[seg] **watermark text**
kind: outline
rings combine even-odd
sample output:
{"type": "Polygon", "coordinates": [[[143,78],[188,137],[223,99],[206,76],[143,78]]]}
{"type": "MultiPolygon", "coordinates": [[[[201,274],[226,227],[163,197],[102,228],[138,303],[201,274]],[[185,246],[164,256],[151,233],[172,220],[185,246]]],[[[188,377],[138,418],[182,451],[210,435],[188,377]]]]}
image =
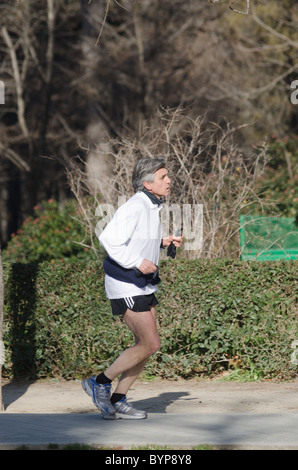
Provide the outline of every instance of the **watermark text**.
{"type": "Polygon", "coordinates": [[[3,104],[5,104],[5,87],[4,82],[0,80],[0,105],[3,104]]]}
{"type": "Polygon", "coordinates": [[[291,363],[295,365],[298,365],[298,340],[296,340],[291,343],[291,348],[294,349],[294,350],[291,356],[291,363]]]}
{"type": "MultiPolygon", "coordinates": [[[[160,217],[163,237],[182,231],[184,238],[184,249],[200,252],[203,245],[203,204],[171,204],[169,205],[164,203],[161,210],[160,217]]],[[[115,213],[126,201],[125,195],[118,198],[118,207],[116,208],[111,204],[99,204],[96,210],[95,214],[99,219],[96,225],[95,232],[98,237],[106,226],[112,219],[115,213]]],[[[141,233],[135,232],[133,236],[135,238],[139,236],[146,239],[156,238],[156,233],[154,230],[155,221],[154,216],[154,212],[149,211],[143,223],[141,233]]],[[[129,215],[129,209],[127,209],[127,213],[123,213],[119,220],[119,225],[115,229],[115,241],[121,235],[121,239],[125,233],[130,234],[129,215]],[[123,226],[121,222],[122,220],[129,225],[123,226]]]]}
{"type": "Polygon", "coordinates": [[[298,103],[298,80],[293,80],[291,84],[291,89],[295,89],[294,90],[291,94],[291,95],[290,99],[292,104],[297,105],[298,103]]]}

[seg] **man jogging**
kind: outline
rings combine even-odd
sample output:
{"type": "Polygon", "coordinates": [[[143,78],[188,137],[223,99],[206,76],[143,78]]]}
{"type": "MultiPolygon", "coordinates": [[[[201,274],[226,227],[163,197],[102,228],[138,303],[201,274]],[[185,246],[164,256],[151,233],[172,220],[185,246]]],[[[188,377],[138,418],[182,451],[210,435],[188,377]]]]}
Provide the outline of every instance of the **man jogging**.
{"type": "Polygon", "coordinates": [[[98,239],[109,255],[104,262],[106,295],[110,299],[113,315],[122,315],[125,323],[135,336],[135,344],[124,351],[103,373],[91,377],[82,381],[82,386],[86,393],[92,397],[94,403],[106,419],[122,418],[127,419],[142,419],[147,417],[146,411],[137,410],[127,403],[126,397],[128,390],[141,373],[149,357],[153,355],[159,348],[160,340],[155,321],[155,307],[158,303],[154,293],[157,289],[156,285],[160,280],[158,274],[158,263],[161,246],[166,247],[173,243],[177,248],[181,245],[183,237],[170,236],[162,239],[160,218],[159,213],[162,206],[162,197],[169,195],[170,181],[164,158],[141,158],[134,167],[132,181],[135,194],[117,210],[113,218],[100,235],[98,239]],[[120,374],[120,378],[113,394],[111,396],[111,384],[120,374]]]}

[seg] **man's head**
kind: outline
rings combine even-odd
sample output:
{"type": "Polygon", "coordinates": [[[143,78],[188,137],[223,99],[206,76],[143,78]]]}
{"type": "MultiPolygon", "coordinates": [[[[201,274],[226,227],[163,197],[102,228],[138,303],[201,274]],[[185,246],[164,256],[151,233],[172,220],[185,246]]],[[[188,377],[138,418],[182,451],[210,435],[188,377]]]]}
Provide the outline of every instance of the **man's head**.
{"type": "Polygon", "coordinates": [[[169,179],[165,160],[163,157],[159,157],[155,158],[146,157],[139,160],[136,164],[133,171],[132,181],[133,187],[135,192],[145,189],[150,192],[154,194],[158,197],[167,196],[169,192],[169,188],[171,180],[169,179]]]}

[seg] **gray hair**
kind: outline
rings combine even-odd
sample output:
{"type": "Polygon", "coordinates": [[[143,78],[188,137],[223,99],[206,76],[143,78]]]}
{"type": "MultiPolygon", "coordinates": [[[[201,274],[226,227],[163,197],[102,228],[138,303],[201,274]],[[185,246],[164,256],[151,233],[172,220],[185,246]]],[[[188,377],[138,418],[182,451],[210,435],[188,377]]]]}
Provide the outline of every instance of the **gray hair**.
{"type": "Polygon", "coordinates": [[[132,180],[132,184],[135,192],[140,191],[145,188],[144,187],[143,183],[147,181],[148,182],[154,182],[154,173],[162,168],[166,168],[166,160],[162,157],[150,158],[152,157],[144,157],[137,162],[133,170],[132,180]]]}

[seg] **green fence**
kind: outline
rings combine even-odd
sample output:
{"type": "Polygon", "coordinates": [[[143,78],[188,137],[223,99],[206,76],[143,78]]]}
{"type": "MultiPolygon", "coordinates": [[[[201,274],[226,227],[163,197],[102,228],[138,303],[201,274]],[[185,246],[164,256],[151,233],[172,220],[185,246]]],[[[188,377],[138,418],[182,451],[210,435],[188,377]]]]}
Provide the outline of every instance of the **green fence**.
{"type": "Polygon", "coordinates": [[[243,216],[240,216],[240,236],[241,260],[256,260],[260,261],[271,260],[298,260],[298,230],[294,218],[268,217],[254,215],[254,216],[243,216]]]}

